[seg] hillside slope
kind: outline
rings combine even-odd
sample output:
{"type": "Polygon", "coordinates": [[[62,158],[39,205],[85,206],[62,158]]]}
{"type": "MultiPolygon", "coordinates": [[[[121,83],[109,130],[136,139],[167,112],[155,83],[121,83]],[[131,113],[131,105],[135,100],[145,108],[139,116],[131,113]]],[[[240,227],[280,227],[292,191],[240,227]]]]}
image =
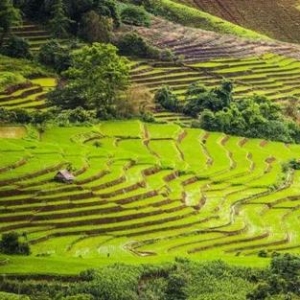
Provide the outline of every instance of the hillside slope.
{"type": "Polygon", "coordinates": [[[273,41],[257,41],[221,34],[194,28],[186,27],[158,18],[154,18],[151,28],[129,28],[129,30],[135,30],[153,44],[161,48],[170,48],[176,56],[181,58],[179,63],[161,63],[149,61],[139,61],[132,67],[131,78],[135,83],[147,85],[153,92],[163,85],[169,85],[183,101],[186,87],[193,82],[199,81],[208,87],[214,87],[220,84],[224,78],[231,79],[235,87],[234,92],[235,99],[246,97],[254,93],[267,96],[268,98],[281,103],[285,101],[300,95],[299,85],[300,79],[300,49],[299,45],[273,41]]]}
{"type": "Polygon", "coordinates": [[[233,0],[217,0],[213,1],[209,0],[181,0],[179,2],[195,6],[202,10],[244,27],[254,30],[280,40],[290,42],[300,42],[300,33],[299,29],[300,17],[299,4],[296,0],[267,0],[263,1],[259,0],[254,0],[250,1],[246,0],[241,0],[237,1],[233,0]]]}
{"type": "MultiPolygon", "coordinates": [[[[74,269],[61,268],[58,260],[74,265],[75,270],[92,265],[108,264],[107,253],[110,263],[120,261],[127,263],[137,262],[162,261],[176,257],[189,257],[196,260],[211,258],[233,259],[244,264],[255,258],[260,250],[297,252],[300,240],[299,227],[300,171],[284,173],[281,164],[299,155],[300,146],[236,137],[189,128],[184,129],[174,124],[165,125],[145,123],[136,120],[103,122],[92,127],[49,127],[40,135],[32,128],[5,127],[0,132],[0,234],[11,231],[24,232],[27,240],[31,245],[32,255],[24,258],[11,257],[0,266],[1,273],[47,272],[72,273],[74,269]],[[73,184],[58,183],[53,180],[56,172],[70,165],[76,178],[73,184]],[[47,262],[47,268],[41,267],[41,262],[47,262]]],[[[0,254],[0,261],[6,258],[0,254]]]]}

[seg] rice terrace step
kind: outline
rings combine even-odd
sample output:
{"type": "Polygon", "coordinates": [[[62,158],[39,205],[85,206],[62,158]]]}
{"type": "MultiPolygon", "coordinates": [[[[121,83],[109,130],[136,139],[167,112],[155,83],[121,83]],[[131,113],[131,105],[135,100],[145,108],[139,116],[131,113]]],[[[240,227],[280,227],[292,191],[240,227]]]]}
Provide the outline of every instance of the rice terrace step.
{"type": "MultiPolygon", "coordinates": [[[[182,255],[194,258],[211,255],[221,258],[238,255],[242,257],[252,256],[262,249],[270,251],[293,248],[300,238],[296,228],[288,225],[286,216],[295,217],[298,213],[295,208],[300,198],[299,186],[300,172],[296,171],[275,189],[281,169],[281,164],[299,153],[300,147],[271,142],[265,143],[260,140],[248,140],[217,133],[208,133],[199,129],[182,128],[175,124],[152,125],[136,121],[120,121],[116,122],[104,122],[91,128],[85,127],[48,128],[42,135],[41,140],[24,139],[24,128],[2,127],[1,132],[1,163],[0,182],[8,184],[0,186],[1,223],[0,233],[9,230],[26,232],[26,237],[31,245],[34,257],[46,256],[50,259],[83,259],[87,262],[105,260],[108,251],[112,260],[147,261],[154,257],[162,261],[166,254],[171,257],[182,255]],[[74,183],[66,186],[53,180],[58,169],[70,165],[74,173],[82,169],[75,178],[74,183]],[[87,143],[83,142],[91,131],[98,134],[98,139],[87,143]],[[58,149],[58,154],[46,154],[49,145],[58,149]],[[76,158],[66,152],[71,147],[79,154],[76,158]],[[14,164],[24,158],[24,150],[28,155],[23,164],[14,164]],[[293,239],[286,239],[285,234],[293,234],[293,239]],[[164,147],[159,147],[159,140],[164,140],[164,147]],[[117,128],[128,128],[126,133],[117,128]],[[82,170],[84,160],[88,165],[82,170]],[[94,186],[103,186],[100,191],[94,186]],[[95,243],[98,238],[104,242],[95,243]],[[277,233],[284,228],[281,236],[277,233]],[[12,130],[21,134],[11,134],[12,130]],[[280,198],[280,210],[277,205],[280,198]],[[148,173],[151,168],[156,171],[148,173]],[[277,218],[277,222],[269,221],[277,218]]],[[[10,263],[0,268],[9,273],[10,263]]]]}

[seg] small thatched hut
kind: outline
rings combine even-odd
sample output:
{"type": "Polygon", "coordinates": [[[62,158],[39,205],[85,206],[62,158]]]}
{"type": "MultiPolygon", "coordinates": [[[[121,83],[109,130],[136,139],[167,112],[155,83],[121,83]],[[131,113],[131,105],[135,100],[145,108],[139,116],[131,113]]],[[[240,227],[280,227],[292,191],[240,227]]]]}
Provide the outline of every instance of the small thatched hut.
{"type": "Polygon", "coordinates": [[[63,170],[58,171],[54,178],[56,181],[66,183],[71,183],[73,182],[75,178],[73,174],[69,171],[65,169],[63,170]]]}

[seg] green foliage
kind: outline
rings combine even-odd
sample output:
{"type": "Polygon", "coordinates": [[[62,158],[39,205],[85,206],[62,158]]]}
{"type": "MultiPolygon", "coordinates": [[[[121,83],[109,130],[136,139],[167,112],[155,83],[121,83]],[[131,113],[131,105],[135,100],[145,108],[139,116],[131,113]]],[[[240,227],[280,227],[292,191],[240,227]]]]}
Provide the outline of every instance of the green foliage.
{"type": "Polygon", "coordinates": [[[54,36],[58,38],[64,38],[68,36],[69,27],[72,22],[69,18],[66,13],[65,6],[63,0],[55,0],[53,4],[52,3],[51,12],[52,16],[50,20],[49,21],[51,31],[54,36]]]}
{"type": "Polygon", "coordinates": [[[176,112],[181,110],[181,107],[179,103],[178,99],[174,93],[172,92],[168,86],[163,86],[163,87],[156,91],[155,95],[154,100],[164,108],[172,111],[176,112]]]}
{"type": "Polygon", "coordinates": [[[22,76],[26,78],[31,78],[41,76],[45,76],[45,77],[49,75],[49,71],[48,71],[40,65],[33,61],[31,61],[23,59],[19,59],[11,58],[6,56],[0,55],[0,68],[1,76],[0,80],[2,80],[2,72],[6,72],[15,74],[16,77],[22,76]]]}
{"type": "Polygon", "coordinates": [[[86,110],[81,107],[76,107],[78,108],[73,109],[58,111],[57,112],[53,111],[52,114],[52,119],[54,123],[59,125],[60,126],[65,126],[71,124],[95,123],[96,121],[96,111],[90,110],[86,110]]]}
{"type": "Polygon", "coordinates": [[[0,52],[1,54],[16,58],[24,58],[28,59],[33,57],[30,51],[30,47],[28,42],[24,39],[16,36],[11,36],[13,37],[10,37],[2,48],[0,48],[0,52]]]}
{"type": "Polygon", "coordinates": [[[294,170],[300,170],[300,161],[296,159],[293,159],[289,161],[286,166],[288,168],[290,168],[294,170]]]}
{"type": "Polygon", "coordinates": [[[125,55],[134,56],[142,58],[148,58],[164,60],[169,61],[174,60],[174,55],[171,50],[167,49],[162,50],[149,44],[145,39],[133,31],[132,33],[128,33],[123,36],[119,39],[117,43],[117,47],[119,48],[120,54],[125,55]]]}
{"type": "Polygon", "coordinates": [[[231,82],[224,81],[220,88],[215,88],[209,91],[203,86],[198,84],[199,83],[191,84],[188,88],[186,95],[186,104],[183,111],[187,114],[191,116],[196,117],[198,114],[206,109],[210,110],[214,112],[221,110],[229,106],[231,101],[232,86],[231,82]]]}
{"type": "Polygon", "coordinates": [[[10,86],[15,85],[26,82],[26,79],[20,74],[18,74],[10,72],[1,72],[0,83],[0,91],[2,91],[6,88],[10,86]]]}
{"type": "Polygon", "coordinates": [[[181,109],[173,95],[168,92],[163,88],[157,92],[156,99],[163,107],[172,111],[182,111],[186,114],[195,118],[200,116],[198,121],[194,121],[192,127],[199,127],[211,131],[219,131],[229,134],[255,138],[263,138],[290,143],[291,142],[300,143],[300,127],[295,122],[285,119],[279,105],[274,103],[262,96],[254,96],[237,101],[233,101],[232,96],[233,86],[231,82],[223,81],[220,87],[208,90],[203,86],[198,83],[192,84],[187,88],[185,106],[181,109]]]}
{"type": "Polygon", "coordinates": [[[183,300],[187,299],[188,295],[187,288],[188,281],[190,280],[190,274],[188,273],[184,264],[176,264],[174,270],[171,271],[168,276],[168,281],[166,291],[166,299],[179,300],[183,300]]]}
{"type": "Polygon", "coordinates": [[[138,26],[150,26],[150,18],[148,14],[143,7],[136,6],[132,5],[128,5],[130,6],[127,6],[122,10],[120,15],[121,17],[122,22],[128,24],[138,26]]]}
{"type": "Polygon", "coordinates": [[[246,294],[250,292],[254,287],[249,278],[257,274],[262,275],[262,272],[243,268],[238,268],[229,266],[219,261],[202,264],[182,260],[178,261],[172,263],[140,266],[134,266],[119,264],[104,267],[100,269],[90,270],[89,273],[93,273],[91,277],[86,278],[82,281],[65,283],[61,281],[44,282],[29,280],[18,281],[16,280],[7,280],[1,283],[1,288],[5,290],[14,291],[20,289],[34,299],[42,299],[35,296],[39,295],[43,295],[44,299],[73,300],[166,300],[196,300],[205,299],[213,300],[218,299],[241,300],[246,298],[246,294]],[[66,283],[68,287],[66,290],[66,283]]]}
{"type": "Polygon", "coordinates": [[[96,123],[96,111],[92,110],[86,110],[81,107],[77,107],[74,109],[58,110],[60,109],[52,109],[45,111],[31,111],[23,109],[6,109],[2,107],[0,109],[0,124],[9,124],[13,123],[22,124],[32,124],[36,125],[39,124],[43,124],[47,122],[51,122],[56,124],[60,126],[66,126],[71,124],[76,125],[76,124],[91,123],[96,123]]]}
{"type": "Polygon", "coordinates": [[[94,11],[89,11],[83,15],[80,24],[79,32],[79,36],[83,38],[85,40],[90,43],[97,42],[103,42],[107,43],[111,41],[112,37],[113,24],[112,23],[110,18],[101,16],[94,11]]]}
{"type": "Polygon", "coordinates": [[[14,7],[13,2],[10,0],[1,0],[0,3],[0,47],[2,44],[5,36],[9,33],[12,26],[21,22],[21,15],[18,9],[14,7]]]}
{"type": "Polygon", "coordinates": [[[247,295],[247,299],[255,300],[258,299],[297,299],[300,295],[299,286],[300,282],[299,278],[300,272],[300,257],[289,254],[282,254],[273,256],[270,267],[269,272],[260,277],[260,281],[252,292],[247,295]]]}
{"type": "Polygon", "coordinates": [[[155,118],[154,117],[151,113],[147,112],[146,113],[142,113],[140,118],[142,118],[140,119],[144,122],[151,123],[155,122],[155,118]]]}
{"type": "Polygon", "coordinates": [[[59,107],[63,109],[73,109],[77,107],[82,107],[86,109],[90,108],[89,107],[87,99],[85,96],[83,91],[79,87],[77,88],[71,87],[73,86],[65,85],[67,86],[60,87],[60,86],[55,89],[48,94],[48,100],[50,105],[53,105],[59,107]]]}
{"type": "Polygon", "coordinates": [[[39,62],[47,66],[52,68],[56,71],[60,73],[66,70],[70,67],[71,63],[71,51],[78,46],[75,45],[77,44],[71,43],[68,45],[61,45],[57,40],[53,39],[54,40],[49,40],[47,43],[42,46],[38,54],[38,58],[39,62]]]}
{"type": "Polygon", "coordinates": [[[130,0],[130,4],[131,3],[135,5],[142,6],[146,8],[149,8],[150,10],[151,4],[151,0],[130,0]]]}
{"type": "Polygon", "coordinates": [[[101,15],[112,19],[114,23],[115,27],[119,27],[121,23],[119,14],[115,0],[98,0],[94,1],[94,7],[97,12],[101,15]]]}
{"type": "Polygon", "coordinates": [[[129,266],[116,264],[111,266],[106,267],[97,272],[94,280],[90,283],[90,287],[92,287],[92,294],[96,299],[107,300],[133,300],[138,299],[137,288],[140,272],[138,268],[133,266],[129,266]]]}
{"type": "Polygon", "coordinates": [[[139,288],[139,300],[167,300],[166,292],[168,283],[166,279],[162,277],[156,277],[154,276],[153,278],[149,277],[146,281],[141,280],[139,288]]]}
{"type": "Polygon", "coordinates": [[[2,234],[2,238],[0,242],[0,252],[10,255],[14,254],[23,255],[29,255],[30,253],[30,249],[28,243],[22,242],[19,241],[19,234],[15,232],[7,232],[9,233],[4,233],[2,234]]]}
{"type": "Polygon", "coordinates": [[[49,22],[55,37],[63,37],[67,36],[71,33],[77,35],[79,28],[82,32],[81,22],[86,14],[92,11],[103,17],[113,20],[115,27],[120,26],[120,19],[115,0],[80,0],[82,1],[74,0],[29,0],[20,5],[20,6],[25,15],[29,18],[41,21],[45,23],[49,22]]]}
{"type": "Polygon", "coordinates": [[[151,54],[150,47],[146,41],[141,36],[136,33],[130,33],[126,34],[120,38],[117,45],[121,54],[124,55],[128,55],[140,57],[145,58],[150,58],[149,55],[151,54]]]}
{"type": "Polygon", "coordinates": [[[66,85],[58,88],[49,95],[49,100],[51,104],[64,108],[74,108],[80,106],[90,109],[96,109],[100,114],[104,114],[105,112],[114,113],[114,106],[117,103],[120,91],[124,90],[128,83],[129,69],[126,63],[126,59],[122,58],[117,55],[117,50],[114,46],[96,43],[91,46],[86,46],[72,53],[71,67],[64,74],[68,77],[68,81],[66,85]]]}
{"type": "Polygon", "coordinates": [[[78,294],[78,295],[63,297],[65,298],[61,298],[61,300],[92,300],[94,299],[93,296],[92,296],[88,294],[78,294]]]}
{"type": "Polygon", "coordinates": [[[272,140],[276,140],[286,142],[300,142],[300,140],[293,138],[299,133],[299,126],[290,126],[291,122],[289,121],[285,121],[278,105],[273,103],[264,97],[254,96],[249,98],[238,101],[232,102],[228,108],[215,112],[209,119],[207,113],[200,117],[200,126],[205,129],[211,130],[210,125],[214,118],[215,122],[213,126],[213,131],[221,131],[230,134],[256,138],[264,138],[272,140]]]}
{"type": "Polygon", "coordinates": [[[0,299],[3,300],[30,300],[30,298],[26,296],[22,295],[12,294],[10,293],[0,292],[0,299]]]}

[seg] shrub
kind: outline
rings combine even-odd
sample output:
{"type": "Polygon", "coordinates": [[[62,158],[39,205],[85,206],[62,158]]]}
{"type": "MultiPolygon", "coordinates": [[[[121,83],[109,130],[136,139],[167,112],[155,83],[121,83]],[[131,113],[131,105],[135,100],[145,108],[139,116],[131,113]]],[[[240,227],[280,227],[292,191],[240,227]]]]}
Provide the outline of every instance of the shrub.
{"type": "Polygon", "coordinates": [[[149,90],[148,88],[142,85],[132,85],[126,90],[125,94],[125,98],[131,107],[131,111],[135,114],[142,114],[146,112],[150,107],[154,105],[154,99],[153,95],[149,90]]]}
{"type": "Polygon", "coordinates": [[[56,39],[54,39],[47,42],[47,43],[42,46],[39,52],[38,57],[39,62],[47,66],[52,68],[56,71],[60,73],[66,70],[70,67],[71,63],[71,53],[74,49],[78,49],[80,47],[79,46],[76,40],[70,41],[67,45],[63,45],[59,43],[56,39]]]}
{"type": "Polygon", "coordinates": [[[2,234],[2,238],[0,242],[0,250],[2,253],[12,255],[10,254],[29,255],[30,253],[30,249],[28,243],[22,242],[19,241],[19,235],[15,232],[10,232],[8,233],[4,233],[2,234]]]}
{"type": "Polygon", "coordinates": [[[150,26],[150,19],[148,14],[143,7],[135,6],[132,5],[128,6],[121,11],[121,18],[122,22],[128,24],[138,26],[150,26]]]}
{"type": "Polygon", "coordinates": [[[157,91],[154,98],[155,100],[155,102],[159,103],[163,108],[176,112],[181,111],[182,108],[181,107],[177,98],[175,94],[174,95],[168,86],[164,86],[158,90],[157,91]]]}
{"type": "Polygon", "coordinates": [[[68,35],[69,27],[72,22],[67,15],[67,14],[63,0],[56,0],[52,3],[51,7],[52,17],[49,22],[50,28],[54,36],[60,38],[64,38],[68,37],[68,35]]]}
{"type": "Polygon", "coordinates": [[[82,19],[80,25],[79,32],[79,36],[83,38],[85,40],[90,43],[97,42],[103,42],[107,43],[111,41],[112,36],[113,24],[112,19],[105,17],[101,16],[94,11],[90,11],[82,16],[82,19]]]}
{"type": "Polygon", "coordinates": [[[79,295],[69,296],[65,297],[60,300],[93,300],[94,298],[94,297],[88,294],[77,294],[79,295]]]}
{"type": "Polygon", "coordinates": [[[155,118],[154,117],[151,113],[147,112],[142,114],[141,115],[141,120],[144,122],[150,123],[154,123],[155,122],[155,118]]]}
{"type": "Polygon", "coordinates": [[[7,88],[13,85],[15,85],[26,82],[26,79],[19,73],[9,72],[5,71],[1,71],[0,82],[0,91],[5,90],[5,88],[7,88]]]}
{"type": "Polygon", "coordinates": [[[42,46],[39,52],[38,57],[39,62],[54,69],[58,72],[61,72],[67,69],[70,65],[71,64],[70,59],[70,51],[71,46],[63,46],[56,40],[54,39],[47,42],[47,43],[42,46]]]}
{"type": "Polygon", "coordinates": [[[126,34],[119,40],[118,45],[119,51],[124,55],[129,55],[142,57],[146,57],[146,56],[148,45],[143,38],[136,33],[129,33],[127,34],[126,34]]]}
{"type": "Polygon", "coordinates": [[[24,109],[18,108],[14,110],[14,116],[15,120],[13,122],[24,124],[30,123],[32,121],[32,117],[29,111],[28,111],[24,109]]]}
{"type": "Polygon", "coordinates": [[[71,87],[65,86],[67,87],[58,87],[54,90],[49,93],[48,94],[47,100],[49,105],[52,105],[60,107],[63,109],[73,109],[77,107],[80,107],[87,108],[86,99],[83,93],[79,92],[79,90],[71,87]]]}
{"type": "Polygon", "coordinates": [[[160,56],[160,60],[165,61],[173,61],[175,60],[175,56],[173,52],[169,49],[163,49],[162,51],[161,49],[160,56]]]}
{"type": "Polygon", "coordinates": [[[18,58],[32,58],[32,55],[30,51],[29,44],[25,39],[19,37],[13,36],[8,39],[8,40],[5,46],[3,46],[0,50],[1,54],[7,55],[8,56],[18,58]]]}
{"type": "Polygon", "coordinates": [[[295,159],[291,159],[288,163],[287,167],[288,167],[294,170],[300,170],[300,161],[295,159]]]}
{"type": "Polygon", "coordinates": [[[33,124],[40,125],[45,123],[51,119],[53,118],[53,116],[50,111],[35,111],[33,112],[32,113],[32,121],[31,121],[33,124]]]}
{"type": "Polygon", "coordinates": [[[0,299],[5,300],[30,300],[30,298],[26,296],[22,295],[9,293],[1,292],[0,293],[0,299]]]}
{"type": "Polygon", "coordinates": [[[150,45],[145,41],[143,37],[140,36],[136,33],[127,33],[129,34],[125,34],[122,38],[120,38],[117,45],[121,54],[126,55],[135,56],[143,58],[159,58],[160,56],[160,50],[156,47],[154,47],[150,45]]]}
{"type": "Polygon", "coordinates": [[[13,119],[14,119],[14,115],[13,111],[5,109],[6,108],[0,107],[0,124],[3,123],[10,123],[14,122],[13,119]]]}
{"type": "Polygon", "coordinates": [[[268,254],[266,250],[260,250],[257,255],[259,256],[257,257],[268,257],[268,254]]]}

